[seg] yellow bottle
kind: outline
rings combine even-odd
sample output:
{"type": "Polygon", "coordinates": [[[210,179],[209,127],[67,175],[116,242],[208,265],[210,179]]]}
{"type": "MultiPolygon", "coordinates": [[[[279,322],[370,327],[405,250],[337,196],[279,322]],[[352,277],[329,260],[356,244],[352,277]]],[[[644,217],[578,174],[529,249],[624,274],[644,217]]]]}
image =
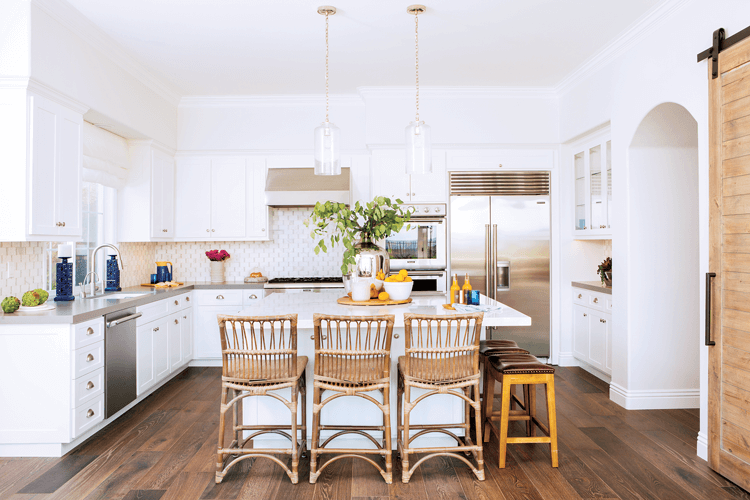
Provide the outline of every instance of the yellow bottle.
{"type": "Polygon", "coordinates": [[[450,304],[453,304],[459,302],[460,288],[457,279],[457,274],[454,274],[453,283],[450,289],[450,304]]]}
{"type": "Polygon", "coordinates": [[[463,303],[468,304],[470,301],[470,293],[472,289],[469,279],[469,275],[466,272],[463,286],[461,290],[461,294],[464,298],[463,303]]]}

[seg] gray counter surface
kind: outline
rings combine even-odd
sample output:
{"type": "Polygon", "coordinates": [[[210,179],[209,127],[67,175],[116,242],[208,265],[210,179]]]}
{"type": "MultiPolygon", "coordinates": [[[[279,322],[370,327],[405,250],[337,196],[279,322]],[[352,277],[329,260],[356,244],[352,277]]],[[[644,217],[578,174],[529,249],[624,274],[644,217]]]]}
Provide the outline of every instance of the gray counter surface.
{"type": "Polygon", "coordinates": [[[29,313],[20,311],[10,314],[5,314],[0,311],[0,325],[19,324],[73,324],[88,321],[122,309],[141,306],[156,301],[165,299],[194,290],[207,289],[263,289],[264,283],[231,282],[222,283],[200,282],[187,282],[181,286],[169,288],[155,288],[138,286],[123,288],[122,292],[112,292],[92,298],[82,299],[78,297],[73,301],[65,302],[54,302],[51,296],[48,302],[56,307],[50,310],[29,313]],[[137,297],[117,300],[111,297],[118,293],[144,293],[137,297]]]}
{"type": "Polygon", "coordinates": [[[612,295],[612,287],[604,285],[599,281],[582,281],[584,282],[573,281],[571,286],[575,287],[593,291],[612,295]]]}

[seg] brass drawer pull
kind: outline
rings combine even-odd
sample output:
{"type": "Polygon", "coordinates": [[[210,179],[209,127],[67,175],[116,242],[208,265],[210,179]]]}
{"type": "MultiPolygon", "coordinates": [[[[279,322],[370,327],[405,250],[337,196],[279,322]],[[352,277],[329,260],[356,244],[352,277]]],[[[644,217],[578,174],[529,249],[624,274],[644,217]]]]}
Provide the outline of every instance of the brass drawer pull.
{"type": "Polygon", "coordinates": [[[93,328],[89,327],[88,326],[86,333],[87,336],[93,335],[94,333],[94,332],[93,328]]]}
{"type": "Polygon", "coordinates": [[[224,300],[224,296],[222,295],[217,295],[216,299],[219,300],[224,300]]]}
{"type": "Polygon", "coordinates": [[[581,299],[582,298],[582,294],[578,294],[578,299],[581,299]]]}
{"type": "Polygon", "coordinates": [[[175,324],[179,324],[179,320],[177,319],[175,319],[174,322],[175,324]]]}
{"type": "Polygon", "coordinates": [[[93,354],[88,354],[86,358],[87,362],[89,362],[94,361],[94,357],[93,354]]]}
{"type": "Polygon", "coordinates": [[[95,414],[94,410],[93,409],[89,409],[86,414],[87,418],[90,418],[94,416],[95,414]]]}
{"type": "Polygon", "coordinates": [[[593,301],[595,304],[598,303],[598,298],[594,298],[593,301]]]}
{"type": "Polygon", "coordinates": [[[250,295],[249,299],[257,299],[257,297],[254,293],[253,295],[250,295]]]}
{"type": "Polygon", "coordinates": [[[89,390],[90,390],[94,388],[94,383],[91,381],[89,381],[86,386],[86,389],[89,390]]]}

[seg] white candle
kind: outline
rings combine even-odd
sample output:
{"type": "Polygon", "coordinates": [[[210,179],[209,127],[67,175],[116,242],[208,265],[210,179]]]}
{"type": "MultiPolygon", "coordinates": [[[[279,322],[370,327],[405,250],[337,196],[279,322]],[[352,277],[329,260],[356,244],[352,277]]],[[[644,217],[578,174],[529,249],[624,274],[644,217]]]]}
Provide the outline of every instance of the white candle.
{"type": "Polygon", "coordinates": [[[72,258],[72,245],[66,244],[62,245],[58,245],[58,258],[72,258]]]}

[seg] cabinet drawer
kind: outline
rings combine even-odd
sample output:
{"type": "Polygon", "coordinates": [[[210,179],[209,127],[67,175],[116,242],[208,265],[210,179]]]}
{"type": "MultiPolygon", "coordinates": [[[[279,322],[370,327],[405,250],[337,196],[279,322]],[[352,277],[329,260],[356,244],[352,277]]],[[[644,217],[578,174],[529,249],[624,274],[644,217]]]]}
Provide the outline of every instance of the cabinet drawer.
{"type": "Polygon", "coordinates": [[[73,348],[74,350],[104,340],[104,322],[102,318],[75,325],[74,326],[74,335],[73,348]]]}
{"type": "Polygon", "coordinates": [[[104,390],[104,369],[103,367],[72,381],[73,386],[72,391],[72,407],[76,408],[84,404],[102,394],[104,390]]]}
{"type": "Polygon", "coordinates": [[[84,375],[92,372],[104,366],[104,341],[72,351],[72,378],[77,379],[84,375]]]}
{"type": "Polygon", "coordinates": [[[183,294],[171,298],[166,300],[168,304],[168,311],[170,314],[181,310],[191,306],[190,294],[183,294]]]}
{"type": "Polygon", "coordinates": [[[243,302],[243,290],[206,290],[195,292],[197,299],[197,304],[202,305],[219,306],[232,305],[241,306],[243,302]]]}
{"type": "Polygon", "coordinates": [[[263,300],[265,296],[265,289],[248,289],[243,291],[243,306],[250,306],[259,304],[263,300]]]}
{"type": "Polygon", "coordinates": [[[104,416],[104,393],[82,405],[72,410],[73,414],[72,418],[73,428],[73,437],[78,437],[92,427],[103,420],[104,416]]]}
{"type": "Polygon", "coordinates": [[[165,316],[169,315],[169,307],[170,299],[166,299],[137,307],[137,312],[142,313],[141,317],[136,319],[136,325],[139,326],[150,322],[165,316]]]}
{"type": "Polygon", "coordinates": [[[605,301],[606,305],[606,309],[607,311],[611,311],[613,310],[613,306],[612,299],[608,297],[605,301]]]}
{"type": "Polygon", "coordinates": [[[604,295],[596,293],[590,293],[588,297],[588,307],[600,310],[605,310],[605,304],[606,300],[604,295]]]}
{"type": "Polygon", "coordinates": [[[588,292],[578,288],[573,287],[573,303],[575,304],[588,305],[588,292]]]}

